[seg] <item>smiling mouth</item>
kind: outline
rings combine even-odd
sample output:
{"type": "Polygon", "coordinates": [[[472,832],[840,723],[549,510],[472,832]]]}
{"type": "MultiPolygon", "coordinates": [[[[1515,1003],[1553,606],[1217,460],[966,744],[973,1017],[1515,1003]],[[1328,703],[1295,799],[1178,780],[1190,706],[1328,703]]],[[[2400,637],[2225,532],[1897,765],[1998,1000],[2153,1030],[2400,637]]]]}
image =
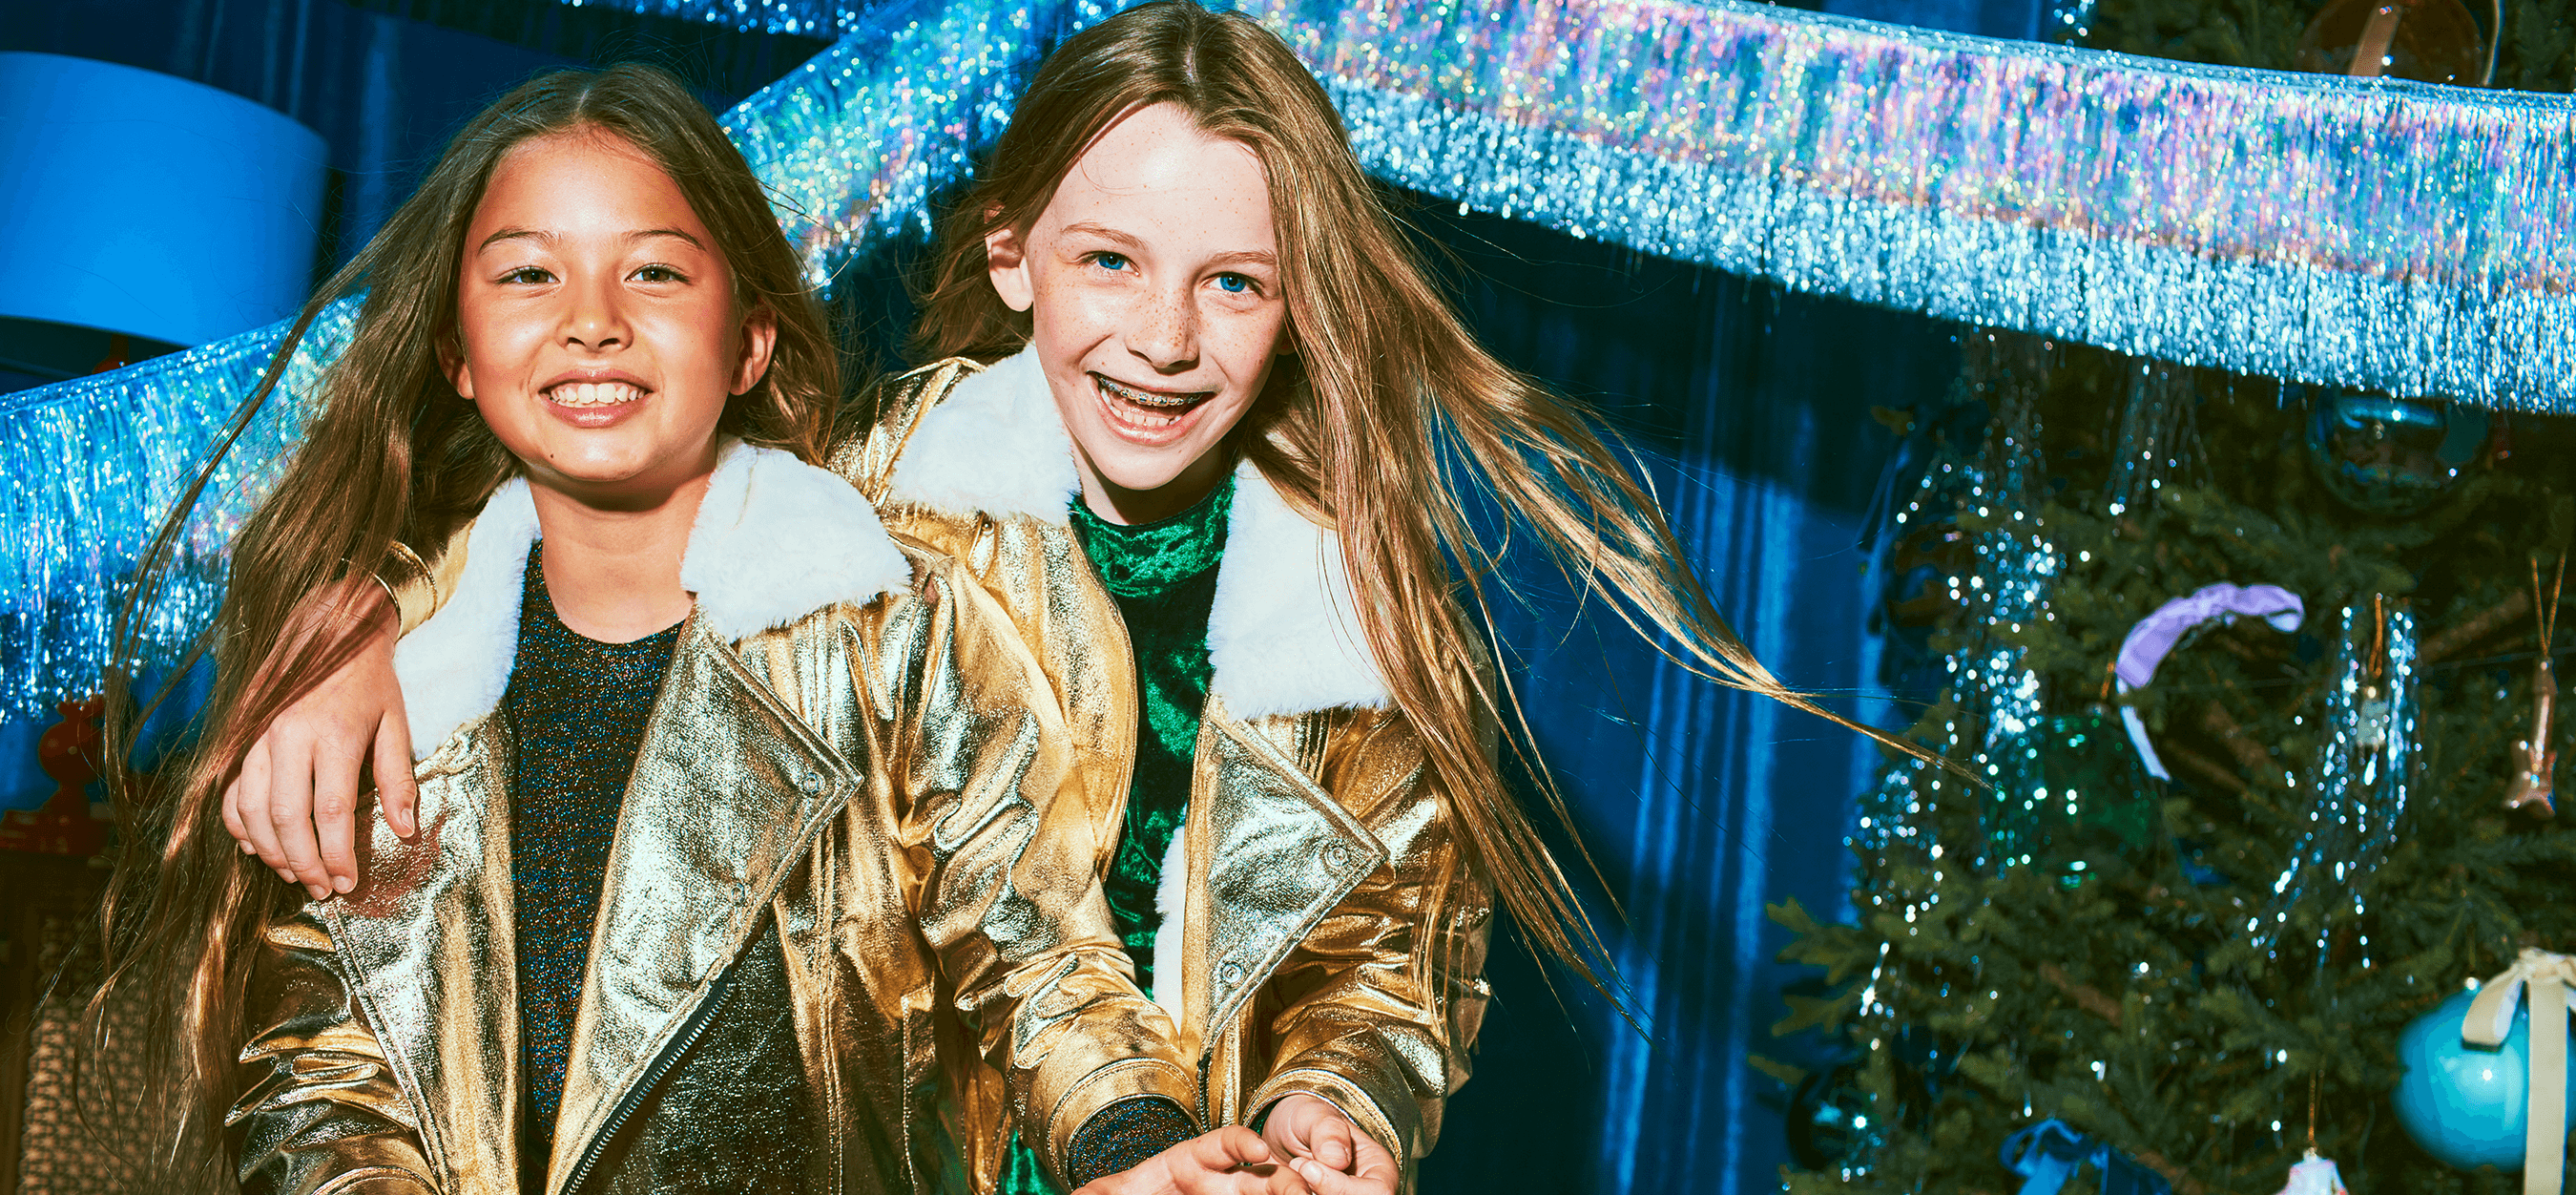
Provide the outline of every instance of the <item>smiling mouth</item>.
{"type": "Polygon", "coordinates": [[[1215,391],[1168,393],[1142,389],[1123,384],[1096,373],[1092,373],[1096,389],[1113,415],[1121,421],[1140,430],[1154,430],[1176,423],[1215,396],[1215,391]]]}
{"type": "Polygon", "coordinates": [[[546,389],[542,396],[556,405],[577,409],[601,409],[630,403],[645,397],[649,391],[627,382],[568,382],[546,389]]]}

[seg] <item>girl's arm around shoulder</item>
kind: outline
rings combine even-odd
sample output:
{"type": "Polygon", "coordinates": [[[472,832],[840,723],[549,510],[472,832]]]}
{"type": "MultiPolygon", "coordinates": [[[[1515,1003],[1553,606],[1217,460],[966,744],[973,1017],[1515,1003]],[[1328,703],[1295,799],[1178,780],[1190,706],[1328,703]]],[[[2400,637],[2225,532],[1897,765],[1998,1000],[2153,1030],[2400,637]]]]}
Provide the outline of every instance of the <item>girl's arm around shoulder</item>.
{"type": "Polygon", "coordinates": [[[920,575],[914,593],[884,612],[889,658],[898,643],[914,646],[912,682],[879,691],[908,694],[902,707],[885,712],[900,832],[917,886],[911,905],[981,1054],[1008,1077],[1011,1103],[1024,1125],[1062,1125],[1061,1132],[1030,1132],[1026,1139],[1060,1175],[1068,1141],[1087,1117],[1074,1111],[1141,1096],[1165,1096],[1185,1110],[1196,1105],[1196,1073],[1181,1060],[1169,1017],[1137,988],[1099,885],[1117,828],[1087,808],[1074,750],[1052,687],[999,604],[948,558],[909,546],[920,575]]]}
{"type": "Polygon", "coordinates": [[[273,923],[263,935],[248,998],[252,1034],[241,1054],[243,1091],[226,1121],[245,1195],[433,1195],[440,1190],[420,1141],[415,1111],[335,964],[329,932],[319,919],[317,902],[273,923]]]}

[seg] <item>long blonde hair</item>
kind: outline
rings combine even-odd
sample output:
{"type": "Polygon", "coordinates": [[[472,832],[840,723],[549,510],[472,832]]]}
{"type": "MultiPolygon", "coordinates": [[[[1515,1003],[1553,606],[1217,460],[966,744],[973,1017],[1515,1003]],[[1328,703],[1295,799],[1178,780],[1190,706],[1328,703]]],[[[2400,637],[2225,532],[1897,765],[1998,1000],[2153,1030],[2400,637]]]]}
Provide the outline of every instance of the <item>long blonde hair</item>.
{"type": "Polygon", "coordinates": [[[223,788],[276,714],[353,656],[362,639],[354,623],[309,617],[311,595],[344,592],[343,578],[385,573],[396,543],[434,553],[520,466],[439,369],[438,347],[453,342],[466,232],[495,164],[520,143],[583,128],[614,135],[648,156],[674,180],[726,260],[736,312],[769,309],[778,328],[770,366],[758,385],[729,401],[722,431],[819,462],[841,381],[839,349],[755,176],[704,106],[664,70],[630,63],[604,70],[555,70],[520,85],[469,122],[383,230],[314,295],[155,540],[118,623],[119,658],[133,658],[138,634],[172,572],[176,542],[216,465],[275,390],[287,361],[326,304],[365,294],[350,343],[322,379],[319,407],[301,445],[234,544],[228,593],[189,662],[213,648],[219,670],[197,748],[148,786],[129,766],[135,718],[125,676],[110,673],[110,776],[126,844],[102,914],[106,980],[89,1005],[87,1041],[103,1049],[110,1005],[128,1001],[146,1014],[140,1048],[149,1090],[119,1093],[157,1123],[146,1163],[150,1190],[235,1190],[222,1131],[248,1026],[243,1005],[263,928],[304,898],[233,843],[219,819],[223,788]]]}
{"type": "MultiPolygon", "coordinates": [[[[1584,411],[1486,352],[1439,291],[1375,186],[1366,178],[1326,93],[1283,42],[1251,18],[1174,0],[1134,7],[1070,38],[1045,62],[969,192],[955,206],[924,284],[915,356],[999,359],[1030,339],[1030,316],[1007,308],[989,281],[985,236],[1032,225],[1078,157],[1120,116],[1148,105],[1176,104],[1206,133],[1246,144],[1265,167],[1294,352],[1281,354],[1268,388],[1236,433],[1237,445],[1292,504],[1337,531],[1368,644],[1397,704],[1421,737],[1471,854],[1526,934],[1596,984],[1609,974],[1605,950],[1527,814],[1512,800],[1480,730],[1491,716],[1518,723],[1518,703],[1471,664],[1486,655],[1486,586],[1500,553],[1475,533],[1461,498],[1461,485],[1484,487],[1567,568],[1675,660],[1714,682],[1766,696],[1882,739],[1782,685],[1738,642],[1689,568],[1657,505],[1584,411]]],[[[1546,802],[1572,830],[1561,795],[1535,766],[1546,802]]]]}

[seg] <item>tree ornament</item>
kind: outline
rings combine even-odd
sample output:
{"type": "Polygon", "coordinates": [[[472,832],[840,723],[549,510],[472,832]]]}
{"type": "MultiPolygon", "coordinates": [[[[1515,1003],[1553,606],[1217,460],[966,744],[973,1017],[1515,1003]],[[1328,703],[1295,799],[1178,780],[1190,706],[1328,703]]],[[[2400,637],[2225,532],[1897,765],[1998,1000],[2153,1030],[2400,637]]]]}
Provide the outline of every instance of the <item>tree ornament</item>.
{"type": "Polygon", "coordinates": [[[1792,1157],[1802,1168],[1818,1171],[1849,1169],[1873,1155],[1884,1142],[1887,1128],[1874,1113],[1875,1100],[1862,1084],[1860,1064],[1848,1061],[1809,1073],[1794,1091],[1786,1117],[1786,1137],[1792,1157]]]}
{"type": "Polygon", "coordinates": [[[2303,32],[2296,51],[2297,69],[2367,78],[2389,76],[2459,86],[2484,86],[2492,76],[2491,41],[2482,37],[2476,21],[2458,0],[2337,0],[2321,9],[2303,32]]]}
{"type": "Polygon", "coordinates": [[[2305,1152],[2303,1160],[2291,1167],[2286,1184],[2277,1195],[2349,1195],[2332,1160],[2324,1158],[2311,1146],[2305,1152]]]}
{"type": "Polygon", "coordinates": [[[2332,391],[2315,401],[2306,431],[2306,451],[2315,474],[2326,489],[2355,510],[2380,517],[2406,517],[2421,513],[2442,498],[2483,451],[2491,426],[2484,410],[2425,398],[2404,398],[2357,391],[2332,391]]]}
{"type": "Polygon", "coordinates": [[[2070,889],[2106,871],[2108,865],[2134,860],[2151,850],[2161,829],[2160,788],[2131,751],[2118,721],[2099,706],[2086,714],[2043,718],[2033,730],[2005,741],[1989,755],[1996,770],[1996,787],[1986,800],[1988,851],[1999,869],[2031,865],[2056,875],[2070,889]]]}
{"type": "MultiPolygon", "coordinates": [[[[2159,666],[2184,634],[2214,618],[2232,625],[2239,616],[2258,616],[2280,633],[2296,632],[2305,616],[2302,598],[2277,586],[2219,583],[2205,586],[2187,596],[2170,600],[2136,623],[2125,636],[2115,664],[2118,692],[2125,694],[2150,684],[2159,666]]],[[[2162,781],[2170,779],[2134,706],[2120,706],[2121,718],[2148,774],[2162,781]]]]}
{"type": "MultiPolygon", "coordinates": [[[[2417,638],[2413,616],[2375,596],[2368,608],[2346,607],[2320,728],[2328,736],[2304,785],[2308,800],[2300,836],[2271,887],[2272,894],[2262,914],[2248,927],[2258,944],[2269,947],[2287,922],[2289,909],[2308,897],[2317,885],[2329,882],[2349,899],[2348,913],[2360,916],[2364,887],[2349,883],[2354,874],[2374,870],[2392,847],[2409,799],[2416,738],[2415,673],[2417,638]]],[[[2318,948],[2327,949],[2332,924],[2319,923],[2318,948]]]]}
{"type": "Polygon", "coordinates": [[[2526,809],[2543,818],[2554,816],[2554,770],[2556,758],[2553,741],[2553,711],[2557,687],[2551,658],[2560,585],[2563,581],[2565,561],[2563,554],[2545,606],[2540,602],[2538,558],[2532,560],[2535,613],[2539,621],[2539,649],[2534,678],[2534,724],[2527,738],[2518,744],[2514,775],[2509,783],[2505,803],[2506,809],[2526,809]]]}
{"type": "Polygon", "coordinates": [[[2107,1144],[2078,1132],[2053,1117],[2015,1133],[2006,1139],[1999,1154],[2003,1165],[2024,1180],[2016,1195],[2057,1195],[2080,1169],[2095,1170],[2101,1195],[2172,1195],[2170,1184],[2161,1174],[2110,1148],[2107,1144]]]}
{"type": "MultiPolygon", "coordinates": [[[[2482,1047],[2464,1041],[2464,1027],[2481,992],[2463,991],[2450,997],[2402,1030],[2396,1053],[2405,1070],[2392,1097],[2401,1125],[2416,1143],[2443,1163],[2466,1171],[2490,1165],[2509,1170],[2522,1166],[2526,1152],[2533,1076],[2530,1016],[2525,1008],[2509,1007],[2510,1031],[2492,1034],[2493,1045],[2482,1047]]],[[[2576,1107],[2576,1086],[2569,1083],[2563,1062],[2556,1080],[2561,1135],[2576,1124],[2565,1112],[2576,1107]]],[[[2550,1168],[2551,1190],[2555,1190],[2556,1169],[2550,1168]]],[[[2564,1013],[2561,1005],[2560,1031],[2563,1046],[2564,1013]]]]}

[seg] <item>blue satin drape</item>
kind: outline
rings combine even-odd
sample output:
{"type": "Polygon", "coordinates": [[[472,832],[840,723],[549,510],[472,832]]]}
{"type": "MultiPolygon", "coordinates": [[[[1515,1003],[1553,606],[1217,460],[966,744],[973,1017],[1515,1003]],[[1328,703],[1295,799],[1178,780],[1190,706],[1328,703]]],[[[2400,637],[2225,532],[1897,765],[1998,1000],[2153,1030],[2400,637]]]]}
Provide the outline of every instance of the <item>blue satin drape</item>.
{"type": "MultiPolygon", "coordinates": [[[[1595,899],[1643,1033],[1558,967],[1544,976],[1515,943],[1498,943],[1495,999],[1472,1082],[1454,1103],[1444,1139],[1424,1167],[1425,1191],[1753,1192],[1777,1189],[1786,1089],[1748,1063],[1753,1052],[1804,1065],[1819,1060],[1821,1043],[1771,1038],[1785,988],[1814,976],[1772,960],[1787,939],[1762,906],[1792,896],[1823,918],[1847,915],[1850,861],[1841,839],[1879,756],[1868,741],[1814,717],[1708,684],[1668,661],[1596,602],[1580,608],[1541,560],[1511,570],[1528,603],[1497,609],[1535,741],[1567,800],[1625,922],[1595,899]]],[[[1430,229],[1470,267],[1460,293],[1476,332],[1511,362],[1593,402],[1621,427],[1646,464],[1688,557],[1754,653],[1790,684],[1823,694],[1828,708],[1880,725],[1898,718],[1876,689],[1880,643],[1867,627],[1879,585],[1858,545],[1868,502],[1896,442],[1870,411],[1938,399],[1958,368],[1952,328],[1910,316],[1783,294],[1766,286],[1496,220],[1437,220],[1430,229]]]]}

